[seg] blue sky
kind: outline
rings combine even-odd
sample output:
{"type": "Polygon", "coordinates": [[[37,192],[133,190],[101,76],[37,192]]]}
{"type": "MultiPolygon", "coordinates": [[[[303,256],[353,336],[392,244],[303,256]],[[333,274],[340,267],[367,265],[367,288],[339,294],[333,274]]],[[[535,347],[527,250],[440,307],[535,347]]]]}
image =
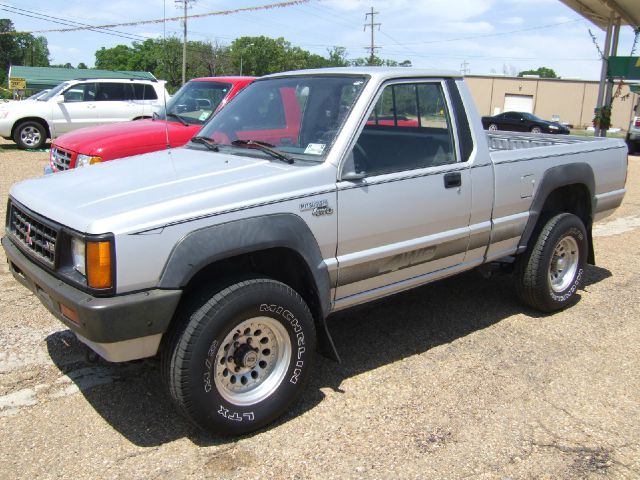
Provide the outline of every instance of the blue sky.
{"type": "MultiPolygon", "coordinates": [[[[589,28],[595,34],[601,49],[604,42],[604,32],[556,0],[313,0],[306,4],[292,7],[189,20],[190,39],[216,41],[228,44],[235,38],[247,35],[256,36],[283,37],[293,44],[322,55],[333,45],[346,47],[349,59],[366,56],[371,33],[364,31],[365,13],[373,6],[378,13],[375,23],[381,23],[380,30],[375,32],[377,45],[381,46],[379,56],[400,61],[410,59],[415,67],[461,70],[463,61],[471,74],[509,73],[545,66],[552,68],[561,76],[594,79],[599,77],[600,65],[598,52],[589,34],[589,28]]],[[[17,30],[31,31],[62,26],[3,10],[7,5],[61,18],[94,25],[161,18],[165,9],[167,17],[181,15],[173,0],[29,0],[0,0],[0,18],[11,18],[17,30]]],[[[53,63],[85,63],[92,67],[98,48],[132,43],[130,39],[88,31],[59,33],[46,33],[53,63]]],[[[120,32],[137,39],[175,35],[181,37],[181,23],[172,21],[163,28],[162,24],[115,28],[120,32]]],[[[196,0],[188,12],[193,14],[267,4],[275,0],[196,0]]],[[[632,29],[624,26],[621,33],[619,55],[629,55],[634,37],[632,29]]]]}

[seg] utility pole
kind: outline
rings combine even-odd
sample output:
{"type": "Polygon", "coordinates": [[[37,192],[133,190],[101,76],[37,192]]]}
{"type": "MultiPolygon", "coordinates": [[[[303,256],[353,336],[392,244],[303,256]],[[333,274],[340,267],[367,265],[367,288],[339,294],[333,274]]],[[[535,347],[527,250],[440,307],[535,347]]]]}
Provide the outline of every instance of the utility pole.
{"type": "Polygon", "coordinates": [[[462,62],[460,71],[462,75],[466,75],[470,73],[469,64],[466,60],[462,62]]]}
{"type": "Polygon", "coordinates": [[[375,58],[375,52],[381,48],[375,46],[374,31],[376,25],[380,30],[381,23],[374,23],[375,16],[380,12],[375,12],[373,7],[371,7],[371,11],[365,14],[365,22],[366,22],[369,16],[371,16],[371,23],[365,23],[364,30],[365,32],[368,26],[371,30],[371,43],[369,47],[365,47],[370,51],[369,65],[373,65],[375,58]]]}
{"type": "Polygon", "coordinates": [[[188,6],[189,2],[196,0],[175,0],[178,7],[181,3],[183,7],[183,38],[182,73],[182,84],[184,85],[186,82],[186,69],[187,47],[187,14],[188,6]]]}

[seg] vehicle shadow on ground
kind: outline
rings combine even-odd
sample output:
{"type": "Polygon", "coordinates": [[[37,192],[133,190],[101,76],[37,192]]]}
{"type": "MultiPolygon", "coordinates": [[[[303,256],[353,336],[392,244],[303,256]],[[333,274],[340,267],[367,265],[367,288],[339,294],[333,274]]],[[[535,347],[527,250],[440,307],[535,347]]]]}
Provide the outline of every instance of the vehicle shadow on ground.
{"type": "Polygon", "coordinates": [[[42,148],[38,149],[21,149],[14,143],[4,143],[0,145],[0,152],[4,151],[7,152],[19,152],[17,151],[34,153],[41,152],[45,152],[49,150],[51,146],[50,143],[46,143],[42,148]]]}
{"type": "MultiPolygon", "coordinates": [[[[323,400],[325,387],[341,394],[341,384],[346,379],[451,342],[488,327],[514,315],[523,314],[537,319],[546,316],[524,306],[515,295],[512,275],[502,275],[483,280],[475,270],[370,304],[334,314],[329,320],[329,327],[342,360],[340,364],[319,355],[312,379],[301,399],[285,416],[267,428],[275,428],[312,409],[323,400]]],[[[101,360],[92,365],[78,360],[79,350],[84,348],[67,330],[50,335],[47,339],[48,352],[56,366],[74,382],[91,406],[116,430],[134,444],[140,446],[156,446],[185,437],[200,446],[213,446],[235,441],[229,438],[208,435],[191,425],[180,416],[171,403],[160,378],[159,362],[151,360],[113,364],[101,360]]],[[[608,270],[590,265],[585,272],[585,288],[612,276],[608,270]]]]}

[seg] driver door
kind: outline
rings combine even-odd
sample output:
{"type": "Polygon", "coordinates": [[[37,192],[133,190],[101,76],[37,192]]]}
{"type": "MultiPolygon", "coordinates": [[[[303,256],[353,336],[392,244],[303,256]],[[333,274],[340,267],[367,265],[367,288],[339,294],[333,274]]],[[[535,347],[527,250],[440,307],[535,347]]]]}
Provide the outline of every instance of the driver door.
{"type": "Polygon", "coordinates": [[[96,107],[96,84],[92,82],[74,84],[62,93],[64,100],[62,103],[58,103],[53,99],[54,104],[53,108],[51,125],[54,131],[53,134],[56,137],[73,130],[85,127],[98,125],[100,121],[98,111],[96,107]]]}
{"type": "Polygon", "coordinates": [[[374,108],[364,125],[342,169],[342,181],[338,182],[338,277],[335,300],[337,304],[354,302],[366,295],[376,296],[402,288],[403,283],[463,263],[468,245],[471,204],[471,175],[468,163],[460,161],[444,82],[428,80],[387,84],[380,93],[374,108]],[[354,175],[352,180],[348,180],[350,170],[354,175]]]}

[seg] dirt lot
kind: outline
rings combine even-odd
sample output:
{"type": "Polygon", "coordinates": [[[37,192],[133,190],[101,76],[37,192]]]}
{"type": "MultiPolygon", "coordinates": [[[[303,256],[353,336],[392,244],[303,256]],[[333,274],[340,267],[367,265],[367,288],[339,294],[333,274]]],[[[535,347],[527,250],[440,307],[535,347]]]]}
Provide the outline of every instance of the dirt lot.
{"type": "MultiPolygon", "coordinates": [[[[630,157],[627,198],[619,211],[596,228],[597,267],[589,267],[579,303],[571,309],[545,317],[519,304],[508,275],[484,280],[472,272],[332,317],[330,325],[343,360],[341,365],[320,357],[315,375],[301,402],[282,420],[259,433],[234,440],[206,436],[179,418],[163,392],[156,364],[150,360],[125,364],[85,363],[83,350],[73,336],[9,275],[3,253],[0,258],[0,478],[409,478],[577,478],[640,478],[640,203],[640,157],[630,157]]],[[[21,152],[0,139],[0,218],[4,219],[8,189],[16,181],[41,174],[48,155],[43,152],[21,152]]]]}

